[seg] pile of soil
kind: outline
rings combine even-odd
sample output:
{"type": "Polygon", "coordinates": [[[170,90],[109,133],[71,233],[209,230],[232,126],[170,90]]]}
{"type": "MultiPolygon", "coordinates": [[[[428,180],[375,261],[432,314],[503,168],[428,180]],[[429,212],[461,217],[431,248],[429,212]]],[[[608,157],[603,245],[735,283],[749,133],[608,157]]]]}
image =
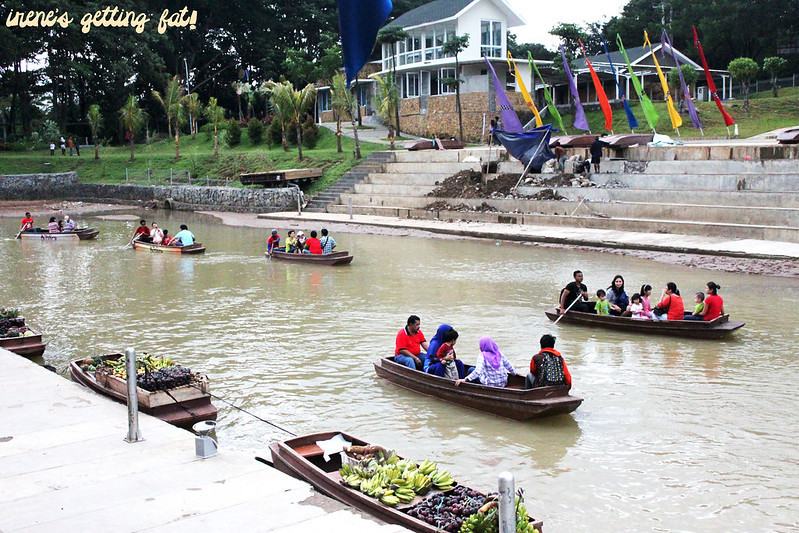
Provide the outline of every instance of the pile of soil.
{"type": "Polygon", "coordinates": [[[530,199],[539,200],[553,200],[558,201],[566,198],[552,189],[547,188],[529,197],[530,199]]]}
{"type": "Polygon", "coordinates": [[[511,188],[515,186],[518,180],[518,176],[513,174],[502,174],[482,185],[482,172],[470,170],[464,170],[446,179],[434,190],[427,196],[442,198],[490,198],[500,194],[505,196],[510,195],[511,188]]]}
{"type": "Polygon", "coordinates": [[[435,211],[447,211],[470,212],[497,212],[498,210],[484,202],[480,206],[472,207],[462,203],[455,205],[449,204],[448,202],[440,200],[427,205],[423,209],[435,211]]]}

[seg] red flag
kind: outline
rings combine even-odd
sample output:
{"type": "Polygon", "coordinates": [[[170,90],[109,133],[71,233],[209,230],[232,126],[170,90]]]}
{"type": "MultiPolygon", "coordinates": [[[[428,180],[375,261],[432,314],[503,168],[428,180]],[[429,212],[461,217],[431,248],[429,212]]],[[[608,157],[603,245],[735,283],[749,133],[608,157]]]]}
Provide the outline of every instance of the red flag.
{"type": "Polygon", "coordinates": [[[598,99],[605,118],[605,129],[609,131],[613,131],[613,123],[611,107],[603,87],[591,63],[588,59],[585,49],[581,40],[578,40],[583,52],[587,65],[589,68],[594,86],[597,93],[598,99]]]}
{"type": "Polygon", "coordinates": [[[724,118],[725,125],[728,127],[736,123],[734,120],[724,109],[717,93],[717,89],[712,79],[708,65],[695,27],[693,27],[694,42],[695,46],[698,50],[703,68],[705,72],[709,90],[712,97],[724,118]]]}

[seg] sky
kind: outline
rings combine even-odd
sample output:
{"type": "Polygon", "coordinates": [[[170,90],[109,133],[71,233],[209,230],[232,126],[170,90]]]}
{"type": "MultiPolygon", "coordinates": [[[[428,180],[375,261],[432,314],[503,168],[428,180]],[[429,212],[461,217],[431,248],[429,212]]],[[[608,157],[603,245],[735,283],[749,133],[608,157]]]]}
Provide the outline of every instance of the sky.
{"type": "Polygon", "coordinates": [[[534,42],[543,44],[554,50],[559,43],[557,38],[549,34],[549,30],[561,22],[579,24],[583,25],[588,22],[607,22],[611,17],[619,15],[629,0],[559,0],[555,2],[550,2],[527,0],[505,0],[526,21],[528,25],[509,29],[516,34],[518,43],[534,42]]]}

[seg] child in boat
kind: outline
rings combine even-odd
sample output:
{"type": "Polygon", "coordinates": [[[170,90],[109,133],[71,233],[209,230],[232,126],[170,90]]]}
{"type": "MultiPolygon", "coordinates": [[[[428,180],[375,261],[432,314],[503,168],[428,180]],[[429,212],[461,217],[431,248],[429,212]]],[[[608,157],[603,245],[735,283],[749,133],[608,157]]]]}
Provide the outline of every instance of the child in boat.
{"type": "Polygon", "coordinates": [[[297,248],[297,241],[296,234],[295,230],[289,230],[288,235],[285,242],[285,251],[288,253],[292,253],[296,252],[297,248]]]}
{"type": "Polygon", "coordinates": [[[641,297],[641,302],[643,306],[643,311],[645,316],[650,319],[655,319],[655,317],[651,307],[650,300],[652,289],[651,285],[645,284],[641,287],[640,295],[641,297]]]}
{"type": "Polygon", "coordinates": [[[437,350],[436,357],[438,362],[433,364],[428,368],[427,372],[445,378],[454,380],[463,379],[465,376],[465,367],[462,361],[458,360],[454,348],[459,335],[456,330],[451,328],[445,332],[443,337],[444,341],[437,350]]]}
{"type": "Polygon", "coordinates": [[[49,233],[59,233],[59,227],[55,217],[51,217],[49,221],[48,226],[49,233]]]}
{"type": "Polygon", "coordinates": [[[610,315],[610,302],[606,298],[606,292],[600,288],[596,293],[598,300],[595,306],[595,310],[598,315],[610,315]]]}
{"type": "Polygon", "coordinates": [[[700,321],[704,320],[702,313],[704,306],[704,301],[705,297],[703,292],[697,292],[695,296],[695,307],[693,313],[686,313],[684,316],[684,320],[689,320],[700,321]]]}
{"type": "Polygon", "coordinates": [[[631,299],[631,304],[629,309],[631,313],[632,318],[638,320],[647,320],[648,318],[644,312],[644,307],[642,303],[642,299],[640,293],[634,293],[631,299]]]}
{"type": "Polygon", "coordinates": [[[163,229],[163,235],[161,243],[164,246],[168,246],[172,245],[173,239],[169,234],[168,236],[168,229],[163,229]]]}

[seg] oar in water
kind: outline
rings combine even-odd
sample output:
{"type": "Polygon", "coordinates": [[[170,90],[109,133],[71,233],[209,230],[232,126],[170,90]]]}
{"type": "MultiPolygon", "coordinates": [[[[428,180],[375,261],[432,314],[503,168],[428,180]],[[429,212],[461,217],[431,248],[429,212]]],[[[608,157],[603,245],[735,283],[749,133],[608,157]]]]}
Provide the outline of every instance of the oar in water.
{"type": "Polygon", "coordinates": [[[138,234],[133,238],[131,239],[129,243],[122,247],[122,249],[126,249],[130,246],[132,246],[133,242],[137,241],[141,235],[142,234],[138,234]]]}
{"type": "Polygon", "coordinates": [[[563,311],[563,312],[555,321],[553,325],[558,323],[561,319],[574,305],[574,304],[582,298],[582,295],[580,295],[569,305],[567,309],[563,311]]]}

